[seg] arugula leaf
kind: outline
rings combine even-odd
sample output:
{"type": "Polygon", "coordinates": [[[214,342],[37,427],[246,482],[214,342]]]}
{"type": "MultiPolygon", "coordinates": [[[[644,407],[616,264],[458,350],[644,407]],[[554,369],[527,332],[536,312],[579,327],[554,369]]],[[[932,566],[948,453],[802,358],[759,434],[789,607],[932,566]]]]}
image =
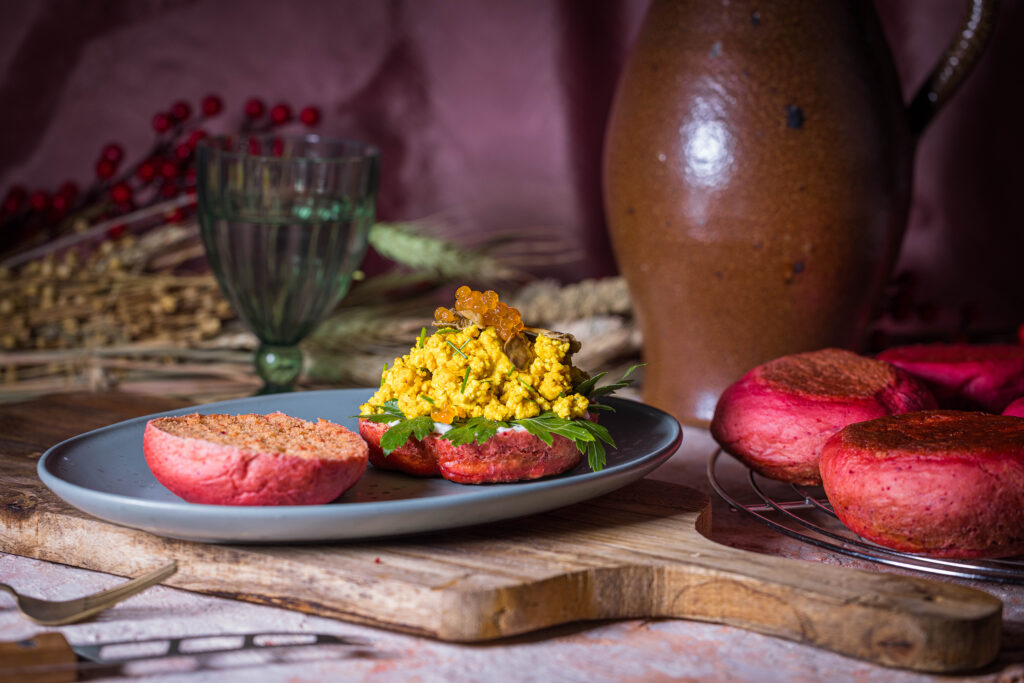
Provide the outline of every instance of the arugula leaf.
{"type": "Polygon", "coordinates": [[[434,431],[434,420],[429,416],[425,415],[415,418],[402,421],[389,427],[380,440],[380,446],[384,454],[388,455],[406,443],[411,435],[421,441],[434,431]]]}

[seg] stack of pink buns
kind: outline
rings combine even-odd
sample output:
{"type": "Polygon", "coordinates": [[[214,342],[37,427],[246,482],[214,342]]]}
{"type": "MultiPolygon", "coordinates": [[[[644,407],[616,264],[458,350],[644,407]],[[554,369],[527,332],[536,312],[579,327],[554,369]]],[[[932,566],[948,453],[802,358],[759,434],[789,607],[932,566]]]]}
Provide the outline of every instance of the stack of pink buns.
{"type": "Polygon", "coordinates": [[[764,476],[797,484],[821,484],[838,517],[847,527],[868,539],[894,549],[946,557],[1001,557],[1024,552],[1024,397],[1024,348],[1008,346],[934,346],[895,348],[872,359],[835,348],[783,357],[753,369],[721,395],[711,427],[712,435],[725,450],[764,476]],[[992,412],[936,410],[940,407],[972,406],[992,412]]]}

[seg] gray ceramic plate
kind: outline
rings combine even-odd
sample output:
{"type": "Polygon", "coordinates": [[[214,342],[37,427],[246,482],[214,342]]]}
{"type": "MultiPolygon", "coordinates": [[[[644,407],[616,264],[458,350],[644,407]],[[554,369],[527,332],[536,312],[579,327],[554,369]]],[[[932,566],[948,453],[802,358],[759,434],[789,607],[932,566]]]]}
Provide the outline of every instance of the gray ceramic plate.
{"type": "Polygon", "coordinates": [[[153,417],[194,413],[269,413],[277,410],[308,420],[324,417],[356,431],[358,408],[373,392],[367,389],[301,392],[248,398],[209,404],[133,419],[73,437],[49,449],[38,462],[39,477],[56,495],[82,511],[111,522],[172,538],[221,543],[293,542],[362,539],[440,530],[533,514],[602,495],[642,477],[668,459],[681,443],[681,426],[666,413],[640,403],[614,398],[607,401],[618,412],[602,414],[602,419],[619,448],[608,450],[607,467],[594,473],[584,464],[560,476],[528,482],[475,486],[457,484],[438,478],[424,479],[370,468],[355,486],[330,504],[305,506],[222,506],[191,504],[181,500],[155,480],[144,460],[142,438],[146,421],[153,417]]]}

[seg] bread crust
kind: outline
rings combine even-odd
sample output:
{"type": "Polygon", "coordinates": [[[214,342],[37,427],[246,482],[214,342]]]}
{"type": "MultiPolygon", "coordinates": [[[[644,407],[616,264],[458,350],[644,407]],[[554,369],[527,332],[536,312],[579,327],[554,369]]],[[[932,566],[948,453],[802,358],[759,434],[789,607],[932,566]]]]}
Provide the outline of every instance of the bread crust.
{"type": "Polygon", "coordinates": [[[929,344],[894,347],[878,354],[878,358],[894,364],[924,381],[932,391],[941,407],[955,409],[980,410],[1001,413],[1011,401],[1024,395],[1024,347],[1004,344],[975,345],[959,344],[929,344]]]}
{"type": "Polygon", "coordinates": [[[214,416],[193,415],[152,419],[147,423],[143,438],[143,447],[147,463],[157,480],[176,495],[191,503],[225,505],[308,505],[329,503],[354,484],[366,470],[368,446],[359,436],[339,425],[325,421],[310,423],[277,413],[272,415],[214,416]],[[247,429],[274,429],[275,423],[316,435],[316,449],[302,448],[297,453],[258,449],[243,440],[233,445],[232,438],[210,432],[210,439],[172,433],[186,423],[194,433],[203,433],[204,429],[217,430],[225,425],[247,429]]]}
{"type": "Polygon", "coordinates": [[[868,540],[900,551],[952,558],[1006,557],[1024,553],[1024,419],[973,412],[951,411],[926,411],[880,418],[846,427],[828,441],[822,451],[820,467],[825,492],[839,519],[850,529],[868,540]]]}
{"type": "Polygon", "coordinates": [[[727,389],[719,399],[710,429],[713,436],[723,449],[765,477],[798,484],[820,484],[818,462],[822,447],[831,436],[848,424],[887,415],[935,407],[935,401],[924,385],[892,365],[840,349],[823,350],[786,356],[754,368],[727,389]]]}
{"type": "Polygon", "coordinates": [[[411,437],[406,444],[385,457],[379,445],[381,436],[387,431],[387,425],[360,419],[360,432],[370,445],[370,462],[379,467],[397,470],[418,476],[441,476],[451,481],[466,484],[501,483],[535,479],[560,474],[577,466],[582,460],[583,455],[572,441],[555,434],[550,446],[537,437],[523,430],[509,430],[498,433],[483,444],[456,445],[434,433],[421,441],[411,437]]]}

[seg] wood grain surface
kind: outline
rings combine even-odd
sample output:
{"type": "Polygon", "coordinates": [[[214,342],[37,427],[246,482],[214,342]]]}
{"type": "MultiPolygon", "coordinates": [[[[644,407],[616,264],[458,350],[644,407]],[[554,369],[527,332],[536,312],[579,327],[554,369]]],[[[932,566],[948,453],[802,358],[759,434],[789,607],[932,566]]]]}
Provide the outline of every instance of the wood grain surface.
{"type": "Polygon", "coordinates": [[[887,665],[926,671],[957,671],[980,667],[993,660],[998,650],[1002,604],[990,594],[950,583],[849,569],[762,555],[719,545],[701,535],[710,529],[710,504],[704,493],[675,484],[644,480],[604,497],[524,519],[378,542],[303,545],[219,546],[167,539],[100,521],[70,507],[51,494],[35,476],[35,462],[46,447],[69,436],[134,416],[180,406],[169,400],[89,394],[0,407],[0,551],[122,575],[138,575],[172,558],[179,562],[179,572],[166,583],[183,589],[282,607],[453,641],[485,641],[579,620],[642,617],[677,617],[728,624],[817,646],[887,665]]]}

